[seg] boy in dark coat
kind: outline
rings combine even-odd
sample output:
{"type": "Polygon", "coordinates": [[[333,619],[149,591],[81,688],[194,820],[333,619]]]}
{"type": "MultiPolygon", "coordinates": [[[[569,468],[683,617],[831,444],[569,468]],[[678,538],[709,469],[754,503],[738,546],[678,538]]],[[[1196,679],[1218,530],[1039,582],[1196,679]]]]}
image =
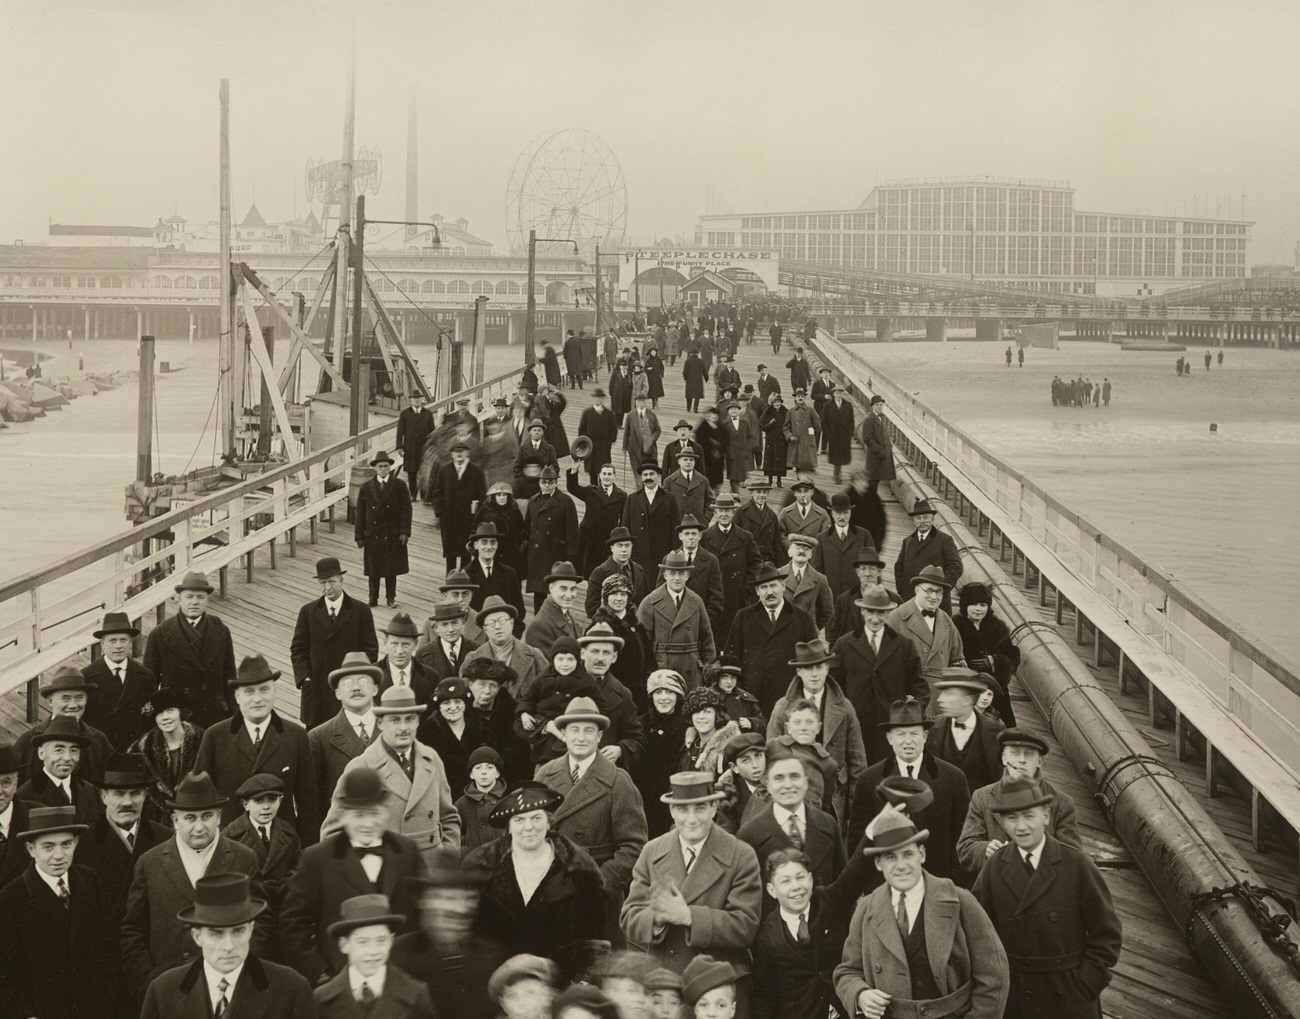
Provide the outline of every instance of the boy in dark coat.
{"type": "Polygon", "coordinates": [[[342,903],[340,919],[329,926],[328,935],[336,941],[348,964],[333,978],[313,991],[317,1019],[355,1019],[359,1015],[365,1019],[434,1019],[435,1014],[427,987],[389,962],[393,936],[403,927],[405,916],[391,912],[388,897],[378,894],[367,894],[350,898],[342,903]]]}
{"type": "Polygon", "coordinates": [[[454,803],[461,817],[461,849],[467,853],[501,836],[503,832],[489,823],[489,815],[504,794],[506,786],[503,777],[505,769],[501,755],[490,746],[480,746],[471,752],[467,760],[469,779],[464,794],[454,803]]]}
{"type": "Polygon", "coordinates": [[[298,835],[290,823],[277,815],[285,793],[285,785],[276,775],[261,772],[254,775],[240,785],[235,794],[245,812],[225,827],[225,836],[248,847],[257,857],[271,909],[278,914],[286,882],[298,866],[303,847],[298,835]]]}

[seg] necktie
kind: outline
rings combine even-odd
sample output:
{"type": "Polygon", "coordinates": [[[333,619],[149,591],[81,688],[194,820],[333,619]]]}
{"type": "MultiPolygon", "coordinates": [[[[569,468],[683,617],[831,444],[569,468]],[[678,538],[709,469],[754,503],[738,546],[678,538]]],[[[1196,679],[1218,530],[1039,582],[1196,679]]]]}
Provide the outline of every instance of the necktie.
{"type": "Polygon", "coordinates": [[[133,850],[136,837],[136,833],[130,830],[124,831],[124,837],[129,850],[133,850]]]}
{"type": "Polygon", "coordinates": [[[906,765],[907,775],[908,778],[913,778],[915,777],[914,773],[915,767],[913,764],[906,765]]]}
{"type": "Polygon", "coordinates": [[[409,778],[412,774],[411,758],[409,753],[404,752],[399,754],[400,764],[409,778]]]}
{"type": "Polygon", "coordinates": [[[261,728],[260,725],[255,727],[253,737],[253,744],[255,748],[261,745],[261,728]]]}
{"type": "Polygon", "coordinates": [[[694,552],[688,554],[688,565],[693,565],[694,557],[694,552]]]}
{"type": "Polygon", "coordinates": [[[357,727],[357,732],[360,739],[364,742],[369,742],[369,735],[363,720],[357,727]]]}
{"type": "Polygon", "coordinates": [[[492,573],[492,569],[490,565],[485,568],[485,579],[489,582],[491,581],[492,573]]]}
{"type": "Polygon", "coordinates": [[[408,685],[407,675],[405,668],[398,671],[395,686],[404,687],[408,685]]]}
{"type": "Polygon", "coordinates": [[[771,620],[774,625],[777,620],[777,611],[774,609],[769,609],[769,615],[771,620]]]}
{"type": "Polygon", "coordinates": [[[121,666],[115,666],[113,670],[120,685],[124,684],[124,675],[125,669],[121,666]]]}
{"type": "Polygon", "coordinates": [[[803,576],[803,570],[797,570],[794,574],[794,578],[796,586],[802,583],[803,576]]]}
{"type": "Polygon", "coordinates": [[[788,819],[787,832],[791,841],[796,849],[802,850],[804,843],[803,835],[801,831],[797,814],[792,813],[788,819]]]}
{"type": "Polygon", "coordinates": [[[896,915],[899,931],[903,939],[907,938],[910,932],[910,926],[905,897],[900,893],[898,900],[896,915]]]}
{"type": "Polygon", "coordinates": [[[218,984],[218,989],[220,997],[214,1009],[215,1019],[221,1019],[229,1004],[227,993],[229,988],[229,983],[227,979],[223,977],[218,984]]]}
{"type": "Polygon", "coordinates": [[[809,944],[810,936],[806,913],[800,914],[798,928],[796,937],[797,941],[800,945],[805,945],[809,944]]]}
{"type": "Polygon", "coordinates": [[[1036,869],[1033,861],[1032,854],[1027,854],[1023,856],[1024,865],[1027,871],[1032,877],[1036,869]]]}
{"type": "Polygon", "coordinates": [[[70,909],[70,893],[66,881],[64,877],[60,877],[58,881],[58,893],[62,904],[65,909],[70,909]]]}
{"type": "Polygon", "coordinates": [[[936,611],[932,610],[922,610],[922,614],[923,618],[934,619],[936,618],[936,611]]]}
{"type": "Polygon", "coordinates": [[[373,1005],[375,998],[374,992],[367,983],[363,981],[360,989],[359,1000],[363,1005],[368,1006],[373,1005]]]}
{"type": "Polygon", "coordinates": [[[70,805],[72,804],[70,789],[66,783],[58,783],[57,787],[59,792],[66,804],[70,805]]]}
{"type": "Polygon", "coordinates": [[[880,649],[880,640],[878,634],[870,634],[869,639],[872,647],[873,653],[878,654],[880,649]]]}
{"type": "Polygon", "coordinates": [[[359,857],[372,856],[377,856],[382,858],[384,854],[382,845],[376,845],[374,846],[360,846],[362,847],[353,846],[354,850],[359,857]]]}
{"type": "Polygon", "coordinates": [[[572,768],[570,774],[572,784],[576,785],[580,777],[580,772],[579,767],[575,764],[572,768]]]}
{"type": "Polygon", "coordinates": [[[266,826],[259,826],[260,837],[264,845],[269,848],[269,833],[266,826]]]}
{"type": "Polygon", "coordinates": [[[332,622],[337,619],[337,611],[336,607],[331,605],[329,608],[329,614],[332,622]]]}
{"type": "Polygon", "coordinates": [[[952,724],[953,728],[962,730],[966,730],[969,726],[968,723],[955,721],[952,724]]]}
{"type": "Polygon", "coordinates": [[[7,842],[7,834],[3,827],[0,827],[0,853],[3,852],[7,842]]]}
{"type": "Polygon", "coordinates": [[[697,858],[698,854],[697,850],[692,847],[687,847],[687,858],[685,862],[685,870],[686,874],[689,874],[697,858]]]}
{"type": "Polygon", "coordinates": [[[576,638],[576,626],[569,612],[566,610],[564,613],[566,627],[569,633],[576,638]]]}

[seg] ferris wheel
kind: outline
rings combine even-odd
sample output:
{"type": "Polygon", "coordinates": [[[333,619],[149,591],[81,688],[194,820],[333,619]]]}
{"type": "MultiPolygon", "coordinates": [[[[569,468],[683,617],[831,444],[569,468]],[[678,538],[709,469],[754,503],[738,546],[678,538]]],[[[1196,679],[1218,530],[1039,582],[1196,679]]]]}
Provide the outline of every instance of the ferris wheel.
{"type": "Polygon", "coordinates": [[[527,247],[530,229],[540,237],[574,240],[585,254],[596,244],[610,249],[622,244],[627,222],[627,195],[621,164],[603,140],[592,132],[572,128],[544,132],[535,137],[518,157],[508,185],[506,215],[511,248],[516,251],[527,247]]]}

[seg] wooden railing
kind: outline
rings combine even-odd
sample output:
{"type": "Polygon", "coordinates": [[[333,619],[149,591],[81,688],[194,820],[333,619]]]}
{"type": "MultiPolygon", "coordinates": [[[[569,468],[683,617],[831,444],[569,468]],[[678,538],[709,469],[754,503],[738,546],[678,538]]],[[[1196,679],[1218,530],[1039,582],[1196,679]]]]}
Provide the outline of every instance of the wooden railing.
{"type": "MultiPolygon", "coordinates": [[[[171,511],[74,554],[57,563],[0,584],[0,696],[6,695],[96,643],[92,635],[106,610],[124,611],[134,620],[153,610],[161,617],[174,593],[173,579],[193,568],[224,584],[227,568],[243,559],[251,577],[254,553],[269,544],[273,563],[278,541],[287,541],[290,556],[295,554],[296,529],[308,524],[314,541],[319,520],[348,497],[353,468],[363,463],[372,444],[395,430],[396,419],[391,419],[295,462],[273,469],[171,511]]],[[[436,415],[452,407],[456,399],[469,394],[473,411],[482,417],[496,394],[510,394],[523,366],[430,406],[436,415]]]]}

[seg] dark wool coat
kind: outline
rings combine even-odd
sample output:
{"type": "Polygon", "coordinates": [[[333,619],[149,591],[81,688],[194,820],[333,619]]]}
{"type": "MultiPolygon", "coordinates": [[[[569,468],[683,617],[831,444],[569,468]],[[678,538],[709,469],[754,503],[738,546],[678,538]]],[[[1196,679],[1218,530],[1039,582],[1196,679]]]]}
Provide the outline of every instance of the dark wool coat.
{"type": "Polygon", "coordinates": [[[381,993],[366,1012],[354,997],[348,972],[342,972],[313,991],[316,1019],[435,1019],[436,1014],[428,990],[423,982],[408,975],[396,966],[388,965],[381,993]]]}
{"type": "Polygon", "coordinates": [[[525,953],[544,956],[555,961],[562,972],[561,983],[566,984],[588,969],[594,961],[595,943],[613,936],[606,918],[605,893],[600,871],[588,853],[565,837],[553,831],[547,836],[555,853],[552,865],[529,901],[525,903],[516,880],[510,854],[511,840],[508,834],[465,856],[464,867],[486,872],[475,929],[476,934],[502,945],[510,955],[525,953]]]}
{"type": "Polygon", "coordinates": [[[837,598],[845,592],[860,589],[854,560],[865,547],[872,545],[870,535],[863,529],[849,525],[845,539],[841,540],[833,521],[831,525],[820,534],[818,547],[814,550],[811,562],[812,567],[825,576],[833,597],[837,598]]]}
{"type": "Polygon", "coordinates": [[[703,360],[695,353],[690,353],[684,362],[682,374],[685,381],[685,399],[688,401],[697,399],[703,400],[705,392],[705,383],[708,379],[708,370],[703,360]]]}
{"type": "Polygon", "coordinates": [[[854,433],[854,408],[848,400],[842,400],[838,406],[833,399],[826,401],[821,410],[822,440],[826,447],[829,463],[838,466],[852,463],[852,444],[854,433]]]}
{"type": "Polygon", "coordinates": [[[758,394],[766,403],[770,404],[771,396],[777,394],[781,394],[782,390],[779,381],[773,375],[769,374],[765,376],[761,375],[756,378],[756,390],[758,394]]]}
{"type": "Polygon", "coordinates": [[[412,525],[412,509],[409,489],[391,475],[389,481],[382,485],[375,478],[369,481],[360,489],[355,514],[354,540],[364,551],[364,572],[367,577],[394,577],[409,573],[409,561],[404,539],[409,539],[412,525]]]}
{"type": "Polygon", "coordinates": [[[524,528],[524,537],[528,548],[526,578],[526,590],[535,593],[546,593],[549,588],[544,578],[551,573],[555,562],[576,560],[579,552],[579,528],[575,502],[567,495],[557,491],[549,496],[539,493],[529,498],[524,528]]]}
{"type": "Polygon", "coordinates": [[[601,468],[612,461],[612,448],[618,436],[619,420],[610,407],[605,407],[598,411],[595,407],[587,407],[579,418],[578,435],[588,437],[592,443],[592,450],[587,459],[585,465],[594,484],[601,468]]]}
{"type": "MultiPolygon", "coordinates": [[[[991,808],[1000,780],[973,791],[956,848],[958,860],[968,874],[977,875],[986,861],[986,852],[990,841],[1009,841],[1006,833],[991,808]]],[[[1082,840],[1078,829],[1075,805],[1069,794],[1061,790],[1056,790],[1041,774],[1041,769],[1037,781],[1044,794],[1051,797],[1048,833],[1065,845],[1082,850],[1082,840]]]]}
{"type": "Polygon", "coordinates": [[[512,496],[502,507],[494,497],[481,504],[473,519],[471,533],[483,523],[490,522],[495,525],[499,534],[496,562],[511,567],[520,578],[524,577],[526,570],[524,535],[524,518],[516,500],[512,496]]]}
{"type": "Polygon", "coordinates": [[[339,711],[329,720],[311,729],[308,733],[308,742],[317,782],[318,806],[328,803],[348,762],[362,753],[378,737],[378,725],[369,734],[369,743],[364,743],[348,721],[341,707],[339,711]]]}
{"type": "Polygon", "coordinates": [[[246,846],[257,856],[273,913],[279,913],[287,880],[298,868],[303,846],[295,829],[280,817],[273,818],[270,827],[270,843],[265,845],[246,812],[222,829],[225,836],[246,846]]]}
{"type": "Polygon", "coordinates": [[[886,419],[874,413],[869,413],[865,416],[861,429],[861,439],[867,455],[866,464],[867,475],[870,480],[888,482],[896,479],[896,471],[891,440],[886,419]]]}
{"type": "Polygon", "coordinates": [[[119,979],[114,963],[117,929],[109,924],[112,907],[94,871],[74,865],[66,876],[72,901],[67,909],[33,867],[0,891],[0,986],[0,1015],[14,1018],[36,1016],[54,1019],[98,1019],[108,1011],[104,1005],[116,997],[119,979]]]}
{"type": "Polygon", "coordinates": [[[453,790],[463,788],[469,780],[468,771],[468,756],[480,746],[489,744],[490,734],[483,722],[470,710],[466,704],[465,724],[462,736],[458,739],[449,726],[433,706],[425,716],[417,733],[417,739],[434,750],[442,760],[445,768],[449,787],[453,790]]]}
{"type": "Polygon", "coordinates": [[[522,592],[522,583],[516,570],[503,562],[499,550],[492,566],[492,575],[490,579],[486,576],[482,563],[476,556],[472,558],[466,571],[471,582],[479,586],[471,595],[470,606],[474,614],[481,610],[488,597],[499,596],[518,611],[518,616],[515,621],[514,630],[517,636],[523,634],[525,609],[522,592]]]}
{"type": "Polygon", "coordinates": [[[548,343],[544,346],[542,360],[546,381],[550,385],[560,386],[562,379],[562,374],[559,366],[557,354],[553,346],[548,343]]]}
{"type": "Polygon", "coordinates": [[[569,335],[564,342],[563,351],[566,373],[575,380],[582,373],[582,358],[581,343],[575,335],[569,335]]]}
{"type": "Polygon", "coordinates": [[[709,480],[700,469],[693,470],[689,479],[679,469],[664,477],[662,488],[676,496],[681,507],[683,516],[693,515],[702,523],[708,520],[714,497],[714,492],[709,480]]]}
{"type": "MultiPolygon", "coordinates": [[[[1009,684],[1020,663],[1021,652],[1012,639],[1009,626],[990,609],[984,618],[978,625],[960,611],[952,617],[962,641],[964,656],[968,664],[976,667],[974,663],[982,659],[990,660],[992,674],[999,681],[1000,689],[995,691],[992,707],[1007,727],[1016,726],[1014,710],[1009,694],[1009,684]]],[[[984,671],[990,671],[982,662],[979,667],[984,671]]]]}
{"type": "Polygon", "coordinates": [[[997,736],[1005,727],[1001,722],[977,710],[973,716],[975,730],[966,745],[964,757],[959,755],[955,745],[950,739],[952,718],[941,717],[927,735],[925,753],[947,761],[965,772],[970,789],[978,789],[999,779],[1002,774],[1001,749],[997,736]]]}
{"type": "Polygon", "coordinates": [[[606,607],[599,608],[592,618],[592,622],[604,622],[611,626],[617,636],[625,641],[609,672],[628,689],[639,713],[644,712],[647,706],[645,682],[654,662],[653,652],[648,634],[635,615],[634,601],[630,601],[624,616],[620,618],[606,607]]]}
{"type": "Polygon", "coordinates": [[[743,503],[735,517],[735,525],[749,532],[755,542],[761,561],[776,562],[776,552],[781,543],[782,531],[777,515],[770,506],[765,505],[761,509],[750,499],[743,503]]]}
{"type": "MultiPolygon", "coordinates": [[[[18,838],[7,837],[0,849],[0,889],[23,873],[30,866],[31,858],[26,850],[26,843],[18,838]]],[[[27,830],[30,806],[16,797],[12,802],[11,828],[14,832],[27,830]]]]}
{"type": "Polygon", "coordinates": [[[562,416],[567,406],[567,399],[559,391],[552,391],[545,399],[536,402],[534,416],[542,419],[545,424],[544,439],[553,447],[557,458],[569,456],[570,448],[562,416]]]}
{"type": "MultiPolygon", "coordinates": [[[[837,596],[832,617],[826,628],[826,640],[833,647],[839,637],[855,633],[861,630],[863,626],[860,610],[855,602],[862,597],[861,587],[855,587],[837,596]]],[[[897,596],[888,592],[892,604],[897,604],[897,596]]]]}
{"type": "Polygon", "coordinates": [[[502,836],[505,829],[494,827],[489,820],[489,816],[505,792],[506,782],[500,778],[493,788],[485,792],[478,789],[472,780],[468,782],[463,793],[455,804],[461,818],[462,842],[462,853],[466,854],[502,836]]]}
{"type": "Polygon", "coordinates": [[[535,446],[526,433],[518,448],[513,469],[513,492],[517,499],[529,499],[539,492],[538,476],[534,476],[527,468],[532,467],[543,469],[548,466],[558,468],[558,458],[555,448],[545,439],[535,446]]]}
{"type": "MultiPolygon", "coordinates": [[[[914,590],[911,579],[919,574],[924,567],[932,565],[941,567],[950,585],[956,585],[962,574],[963,570],[960,554],[953,537],[935,527],[931,527],[924,542],[919,542],[915,530],[903,539],[894,568],[896,590],[904,602],[914,597],[914,590]]],[[[945,591],[941,606],[945,612],[951,613],[950,591],[945,591]]]]}
{"type": "MultiPolygon", "coordinates": [[[[74,771],[74,777],[97,785],[102,778],[104,768],[113,750],[108,738],[104,733],[90,725],[83,719],[78,722],[79,733],[89,741],[81,750],[79,762],[74,771]]],[[[33,739],[45,732],[53,719],[45,718],[22,733],[14,743],[14,752],[28,776],[33,777],[42,767],[33,739]]]]}
{"type": "Polygon", "coordinates": [[[648,838],[654,838],[670,830],[673,824],[668,806],[660,801],[660,796],[669,790],[669,777],[676,771],[689,721],[683,714],[680,702],[672,714],[664,715],[652,708],[640,716],[647,743],[646,750],[633,773],[633,778],[640,793],[645,810],[648,838]]]}
{"type": "Polygon", "coordinates": [[[426,441],[434,433],[435,421],[433,413],[426,407],[417,412],[413,407],[407,407],[400,412],[398,419],[395,446],[403,452],[404,467],[413,478],[418,473],[426,441]]]}
{"type": "Polygon", "coordinates": [[[223,825],[234,821],[242,811],[241,801],[235,796],[235,790],[253,775],[265,772],[279,778],[287,789],[278,816],[295,825],[304,844],[312,844],[318,837],[320,813],[314,764],[306,730],[300,725],[282,718],[274,710],[265,726],[260,745],[256,749],[241,714],[208,728],[201,741],[194,770],[209,773],[219,794],[229,798],[222,811],[223,825]]]}
{"type": "Polygon", "coordinates": [[[677,546],[676,526],[680,523],[682,511],[677,497],[661,488],[657,491],[653,504],[649,503],[642,488],[628,496],[620,524],[628,529],[634,541],[633,558],[652,576],[657,576],[658,567],[663,558],[677,546]]]}
{"type": "Polygon", "coordinates": [[[601,485],[579,485],[577,472],[568,471],[566,475],[566,488],[569,494],[584,504],[584,510],[579,527],[579,543],[578,560],[573,564],[583,576],[588,576],[608,555],[607,539],[611,531],[620,524],[628,493],[616,485],[612,487],[607,498],[601,485]]]}
{"type": "Polygon", "coordinates": [[[327,719],[337,710],[337,701],[328,683],[328,673],[340,667],[347,653],[364,652],[373,663],[378,656],[378,641],[370,606],[345,593],[336,619],[331,618],[323,596],[300,607],[290,645],[290,655],[296,684],[301,689],[300,716],[304,725],[310,727],[327,719]]]}
{"type": "Polygon", "coordinates": [[[831,665],[831,677],[841,685],[861,725],[868,761],[873,763],[892,753],[879,724],[888,719],[890,704],[911,694],[924,704],[930,697],[929,685],[923,674],[919,654],[910,640],[900,636],[887,626],[882,631],[880,656],[874,654],[870,642],[861,630],[842,634],[833,645],[834,660],[831,665]]]}
{"type": "Polygon", "coordinates": [[[620,366],[610,375],[609,390],[610,408],[616,419],[617,426],[621,427],[623,416],[631,409],[632,399],[632,385],[630,376],[625,366],[620,366]]]}
{"type": "MultiPolygon", "coordinates": [[[[757,573],[761,558],[758,547],[752,534],[736,522],[724,533],[715,522],[705,530],[701,538],[701,547],[717,557],[723,590],[723,605],[716,619],[715,634],[720,637],[728,633],[735,615],[743,605],[752,600],[753,580],[757,573]]],[[[773,514],[771,523],[775,526],[776,520],[773,514]]]]}
{"type": "Polygon", "coordinates": [[[733,424],[729,419],[722,426],[728,437],[727,464],[726,474],[729,480],[740,483],[753,468],[754,452],[761,444],[761,438],[752,427],[749,421],[742,413],[733,424]]]}
{"type": "Polygon", "coordinates": [[[646,570],[634,557],[622,568],[610,557],[600,562],[589,572],[584,604],[586,614],[593,618],[602,605],[602,594],[603,582],[609,576],[622,571],[632,585],[632,592],[629,598],[629,611],[634,614],[637,606],[651,590],[650,583],[646,570]]]}
{"type": "Polygon", "coordinates": [[[475,463],[467,463],[462,474],[458,479],[455,464],[447,463],[441,466],[434,476],[430,494],[442,534],[443,555],[446,560],[469,555],[466,544],[472,531],[472,517],[477,507],[471,508],[473,503],[481,503],[486,497],[487,485],[483,471],[475,463]]]}
{"type": "Polygon", "coordinates": [[[280,950],[289,964],[314,984],[322,973],[338,973],[347,962],[337,948],[337,939],[328,935],[327,926],[340,918],[342,902],[354,896],[379,893],[388,896],[391,912],[407,918],[401,932],[418,929],[418,888],[414,879],[426,874],[419,850],[411,839],[388,830],[382,838],[384,858],[377,883],[371,883],[345,832],[340,832],[302,851],[297,871],[288,879],[280,919],[280,950]]]}
{"type": "Polygon", "coordinates": [[[759,421],[759,426],[765,437],[765,443],[762,467],[764,474],[770,477],[783,477],[788,473],[789,440],[786,433],[789,415],[788,409],[783,406],[770,406],[763,413],[759,421]]]}
{"type": "MultiPolygon", "coordinates": [[[[67,806],[67,800],[61,790],[50,781],[43,770],[35,770],[27,781],[18,787],[15,798],[26,801],[33,807],[67,806]]],[[[103,815],[103,807],[97,789],[88,782],[80,779],[75,772],[69,780],[72,796],[72,805],[75,809],[75,824],[91,824],[103,815]]]]}
{"type": "Polygon", "coordinates": [[[852,506],[850,521],[853,525],[863,528],[872,538],[874,546],[878,551],[884,547],[884,542],[887,531],[887,517],[879,494],[861,491],[854,485],[850,485],[846,490],[852,506]]]}
{"type": "Polygon", "coordinates": [[[802,388],[806,390],[811,386],[811,368],[807,359],[800,355],[789,360],[786,365],[790,372],[792,391],[802,388]]]}
{"type": "Polygon", "coordinates": [[[665,478],[679,469],[679,456],[684,449],[693,450],[696,456],[696,468],[701,470],[703,451],[699,444],[693,439],[688,439],[683,442],[675,438],[665,445],[662,461],[662,474],[665,478]]]}
{"type": "Polygon", "coordinates": [[[434,942],[422,930],[399,936],[394,943],[389,962],[424,983],[429,992],[437,1014],[444,1019],[498,1019],[500,1011],[487,989],[490,976],[508,955],[501,946],[472,934],[459,944],[444,947],[434,942]]]}
{"type": "Polygon", "coordinates": [[[182,721],[182,744],[177,767],[173,771],[163,732],[153,727],[131,746],[130,752],[143,756],[147,771],[153,783],[147,791],[148,801],[157,816],[166,818],[169,812],[165,803],[174,796],[175,786],[179,779],[193,770],[202,736],[202,730],[189,721],[182,721]]]}
{"type": "Polygon", "coordinates": [[[127,658],[125,683],[120,682],[106,659],[102,657],[82,669],[82,678],[96,688],[90,692],[82,722],[103,732],[114,749],[123,751],[149,728],[149,720],[139,712],[158,686],[157,678],[148,668],[131,658],[127,658]]]}
{"type": "Polygon", "coordinates": [[[150,632],[143,663],[157,678],[161,686],[177,687],[189,693],[198,704],[192,719],[202,728],[230,715],[226,683],[236,677],[236,668],[233,641],[229,628],[212,612],[204,612],[196,640],[193,628],[178,616],[171,617],[150,632]]]}
{"type": "Polygon", "coordinates": [[[725,479],[729,440],[725,428],[720,424],[715,426],[706,419],[698,423],[695,433],[703,451],[703,461],[697,464],[697,469],[703,472],[715,489],[720,487],[725,479]]]}
{"type": "Polygon", "coordinates": [[[1055,1019],[1095,1019],[1100,1013],[1099,996],[1110,980],[1121,949],[1122,931],[1106,882],[1091,859],[1080,851],[1063,845],[1049,834],[1033,874],[1028,874],[1018,847],[1010,843],[986,862],[972,890],[996,929],[1010,961],[1010,992],[1004,1016],[1008,1019],[1034,1019],[1048,1013],[1055,1019]],[[1059,960],[1073,957],[1079,960],[1074,966],[1063,966],[1059,960]]]}
{"type": "Polygon", "coordinates": [[[644,373],[648,382],[648,394],[651,400],[662,399],[665,394],[663,380],[664,365],[662,360],[656,353],[647,357],[644,364],[644,373]]]}
{"type": "MultiPolygon", "coordinates": [[[[301,975],[288,968],[250,954],[230,997],[230,1003],[222,1019],[270,1019],[282,1016],[313,1016],[315,1011],[311,987],[301,975]]],[[[180,966],[162,975],[149,987],[140,1019],[211,1019],[212,1007],[201,959],[188,966],[180,966]]]]}
{"type": "Polygon", "coordinates": [[[817,636],[817,628],[811,616],[786,599],[774,625],[762,604],[757,602],[738,610],[730,628],[725,655],[743,668],[745,686],[757,699],[762,713],[769,718],[777,702],[786,691],[794,675],[794,668],[787,663],[794,658],[795,644],[812,640],[817,636]]]}
{"type": "MultiPolygon", "coordinates": [[[[111,823],[105,818],[101,818],[79,837],[73,862],[96,873],[101,885],[109,927],[114,933],[115,948],[117,940],[116,932],[120,926],[136,861],[150,849],[170,839],[173,833],[161,824],[143,819],[139,821],[134,846],[129,850],[120,836],[113,831],[111,823]]],[[[12,839],[21,848],[25,845],[16,839],[12,839]]],[[[115,949],[114,958],[119,955],[115,949]]]]}
{"type": "MultiPolygon", "coordinates": [[[[834,816],[811,805],[805,805],[806,825],[802,850],[809,858],[816,885],[828,885],[840,874],[846,865],[847,859],[839,823],[834,816]]],[[[770,802],[758,815],[745,823],[738,831],[737,837],[755,850],[761,872],[765,869],[766,859],[779,850],[796,848],[788,833],[779,825],[770,802]]],[[[774,910],[777,903],[765,894],[765,906],[774,910]]]]}

